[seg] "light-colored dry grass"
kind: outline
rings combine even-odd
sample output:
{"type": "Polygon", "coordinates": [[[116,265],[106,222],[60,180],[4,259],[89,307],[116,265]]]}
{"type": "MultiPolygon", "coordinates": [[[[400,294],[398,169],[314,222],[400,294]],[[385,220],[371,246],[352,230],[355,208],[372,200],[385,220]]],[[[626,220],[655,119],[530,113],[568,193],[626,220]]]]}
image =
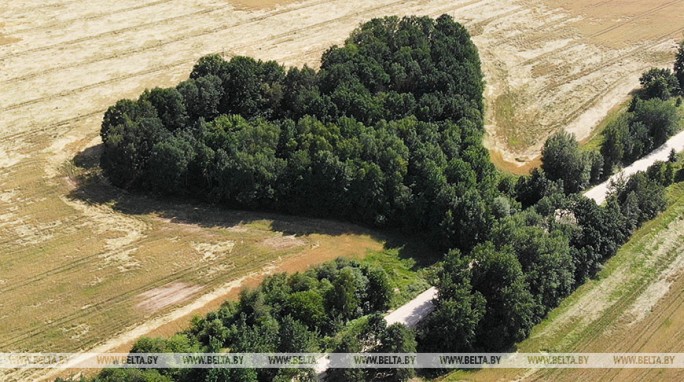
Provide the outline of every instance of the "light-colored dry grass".
{"type": "Polygon", "coordinates": [[[255,10],[268,9],[288,4],[294,2],[294,0],[230,0],[230,3],[234,5],[236,8],[241,9],[255,10]]]}
{"type": "MultiPolygon", "coordinates": [[[[50,234],[31,234],[31,243],[2,227],[2,236],[15,239],[0,244],[2,266],[0,290],[2,294],[0,345],[4,351],[71,351],[88,349],[101,342],[100,350],[110,350],[132,341],[135,337],[177,320],[187,325],[190,316],[204,312],[229,297],[237,285],[226,288],[221,286],[249,275],[257,277],[276,271],[298,271],[339,256],[364,256],[368,251],[383,249],[383,240],[371,232],[349,224],[283,216],[223,210],[214,207],[182,202],[167,202],[122,193],[96,181],[73,189],[72,184],[81,180],[54,179],[50,194],[67,196],[45,198],[28,206],[21,220],[13,220],[14,224],[50,234]],[[55,228],[35,227],[36,222],[57,223],[55,228]],[[89,204],[99,198],[112,200],[89,204]],[[184,306],[189,303],[193,304],[191,310],[184,306]]],[[[0,198],[1,208],[9,207],[20,196],[18,192],[7,192],[0,198]]],[[[5,378],[32,379],[35,375],[21,374],[5,378]]],[[[27,187],[36,192],[47,192],[44,188],[27,187]]]]}
{"type": "MultiPolygon", "coordinates": [[[[525,173],[525,163],[536,158],[545,139],[553,132],[563,129],[573,132],[579,140],[585,140],[608,112],[628,97],[629,92],[638,85],[638,77],[643,70],[652,66],[671,66],[676,39],[684,38],[684,4],[680,1],[585,0],[581,1],[521,1],[514,4],[504,18],[496,19],[483,28],[477,28],[475,41],[480,49],[487,78],[488,132],[487,146],[500,157],[523,168],[516,172],[525,173]]],[[[508,5],[501,5],[502,12],[508,5]]]]}
{"type": "Polygon", "coordinates": [[[262,241],[262,245],[268,248],[275,249],[287,249],[301,246],[306,244],[306,242],[298,238],[294,235],[280,235],[273,237],[269,238],[262,241]]]}
{"type": "Polygon", "coordinates": [[[577,28],[592,41],[612,47],[625,47],[646,40],[656,40],[675,31],[680,30],[683,25],[684,4],[679,0],[605,0],[601,1],[593,0],[544,0],[545,4],[550,7],[560,7],[579,17],[577,24],[577,28]]]}
{"type": "Polygon", "coordinates": [[[136,305],[137,308],[150,312],[156,312],[168,306],[177,304],[188,299],[203,289],[204,287],[182,282],[173,282],[141,293],[136,297],[139,301],[136,305]]]}

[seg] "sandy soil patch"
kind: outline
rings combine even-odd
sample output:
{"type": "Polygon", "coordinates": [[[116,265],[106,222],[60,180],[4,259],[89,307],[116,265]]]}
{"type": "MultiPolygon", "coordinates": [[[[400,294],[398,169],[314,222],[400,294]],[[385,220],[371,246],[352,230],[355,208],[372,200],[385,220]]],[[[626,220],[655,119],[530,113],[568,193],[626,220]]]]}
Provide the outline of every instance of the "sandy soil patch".
{"type": "Polygon", "coordinates": [[[267,9],[286,4],[291,3],[296,1],[294,0],[229,0],[230,3],[239,9],[247,9],[254,10],[267,9]]]}
{"type": "Polygon", "coordinates": [[[20,40],[19,39],[3,35],[0,35],[0,45],[2,45],[11,44],[16,42],[20,40]]]}
{"type": "MultiPolygon", "coordinates": [[[[2,33],[0,33],[0,45],[4,45],[13,43],[19,41],[19,39],[9,36],[5,35],[2,33]]],[[[4,25],[3,23],[0,23],[0,29],[2,29],[4,25]]]]}
{"type": "Polygon", "coordinates": [[[231,240],[212,244],[208,243],[192,243],[193,248],[200,254],[202,255],[202,261],[213,261],[227,254],[230,254],[235,246],[235,241],[231,240]]]}
{"type": "Polygon", "coordinates": [[[266,247],[273,249],[280,250],[288,249],[304,245],[305,241],[299,238],[294,235],[283,235],[279,236],[273,237],[263,240],[261,244],[266,247]]]}
{"type": "Polygon", "coordinates": [[[198,285],[194,285],[187,283],[179,282],[175,282],[141,293],[137,298],[141,301],[136,304],[136,308],[142,309],[150,313],[155,312],[169,306],[177,304],[186,300],[204,288],[198,285]]]}

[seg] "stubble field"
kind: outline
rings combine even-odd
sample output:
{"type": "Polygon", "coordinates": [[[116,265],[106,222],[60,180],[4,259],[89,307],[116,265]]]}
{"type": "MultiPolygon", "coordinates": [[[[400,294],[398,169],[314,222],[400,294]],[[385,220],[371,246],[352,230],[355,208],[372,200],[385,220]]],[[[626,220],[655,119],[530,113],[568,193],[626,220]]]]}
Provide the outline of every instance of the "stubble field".
{"type": "Polygon", "coordinates": [[[513,171],[524,171],[533,161],[547,134],[564,127],[583,139],[610,109],[623,101],[645,68],[670,63],[676,39],[681,39],[684,28],[684,1],[619,0],[607,1],[438,0],[308,1],[126,0],[113,3],[91,2],[83,0],[24,1],[4,4],[0,28],[0,266],[0,351],[69,351],[112,348],[130,340],[126,333],[141,334],[167,321],[173,321],[223,298],[243,277],[281,269],[295,270],[341,255],[360,255],[383,246],[383,238],[352,225],[261,214],[222,211],[186,202],[163,202],[117,191],[97,178],[98,132],[103,112],[119,98],[135,97],[147,87],[172,85],[185,78],[199,56],[215,52],[228,56],[242,54],[292,65],[317,66],[320,54],[333,43],[341,43],[356,25],[375,16],[412,14],[427,15],[451,14],[469,28],[480,51],[487,79],[487,143],[498,166],[513,171]]]}

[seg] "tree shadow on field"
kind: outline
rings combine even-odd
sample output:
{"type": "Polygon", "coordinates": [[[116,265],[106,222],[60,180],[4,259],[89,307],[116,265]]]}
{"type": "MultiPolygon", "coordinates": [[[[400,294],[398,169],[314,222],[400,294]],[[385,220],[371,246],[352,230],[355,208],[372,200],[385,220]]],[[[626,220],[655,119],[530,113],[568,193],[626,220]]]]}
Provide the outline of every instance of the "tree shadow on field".
{"type": "Polygon", "coordinates": [[[337,236],[349,234],[356,235],[365,235],[384,243],[385,249],[398,249],[400,258],[411,258],[415,260],[417,268],[431,265],[443,257],[419,237],[402,232],[374,229],[342,221],[259,211],[250,211],[229,209],[225,207],[185,198],[173,197],[157,197],[124,190],[111,185],[102,174],[99,164],[102,148],[102,144],[85,149],[76,155],[72,162],[76,168],[72,180],[76,186],[67,196],[72,199],[79,200],[92,205],[106,205],[111,207],[114,211],[129,215],[155,215],[162,219],[172,223],[194,225],[206,228],[228,228],[255,222],[267,222],[271,230],[288,235],[301,236],[315,234],[337,236]]]}

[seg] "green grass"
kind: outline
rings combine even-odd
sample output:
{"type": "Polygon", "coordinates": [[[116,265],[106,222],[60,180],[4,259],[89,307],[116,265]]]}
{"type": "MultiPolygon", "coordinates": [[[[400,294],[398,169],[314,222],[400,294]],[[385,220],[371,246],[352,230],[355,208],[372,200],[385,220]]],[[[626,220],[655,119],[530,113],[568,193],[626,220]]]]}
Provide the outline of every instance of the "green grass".
{"type": "Polygon", "coordinates": [[[620,116],[628,110],[631,99],[629,99],[610,110],[608,114],[597,126],[592,132],[589,138],[580,143],[582,151],[600,151],[600,148],[604,140],[604,130],[620,116]]]}
{"type": "Polygon", "coordinates": [[[430,285],[427,280],[431,268],[420,266],[414,258],[401,258],[399,249],[390,249],[377,252],[372,252],[361,261],[363,262],[381,268],[387,273],[395,293],[391,303],[392,308],[399,307],[430,287],[430,285]]]}
{"type": "Polygon", "coordinates": [[[504,132],[503,136],[505,136],[509,147],[515,149],[522,149],[528,147],[534,143],[534,137],[529,126],[532,121],[523,120],[518,110],[517,104],[521,95],[515,92],[509,90],[495,99],[493,106],[494,116],[497,124],[502,127],[504,132]]]}

